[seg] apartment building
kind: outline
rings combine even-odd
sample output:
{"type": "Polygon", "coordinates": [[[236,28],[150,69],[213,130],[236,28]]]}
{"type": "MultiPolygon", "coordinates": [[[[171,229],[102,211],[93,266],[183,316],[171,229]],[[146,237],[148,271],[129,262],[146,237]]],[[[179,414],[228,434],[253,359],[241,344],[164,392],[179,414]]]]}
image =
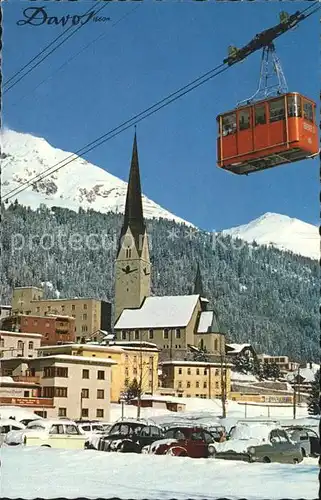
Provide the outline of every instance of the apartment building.
{"type": "Polygon", "coordinates": [[[231,389],[231,364],[226,364],[191,361],[166,361],[161,363],[162,369],[162,388],[170,388],[175,390],[180,397],[185,397],[216,398],[220,397],[222,393],[222,386],[221,371],[223,366],[223,382],[226,387],[225,394],[228,399],[231,389]]]}
{"type": "Polygon", "coordinates": [[[11,315],[12,306],[10,305],[0,305],[0,328],[1,326],[1,321],[11,315]]]}
{"type": "Polygon", "coordinates": [[[20,314],[42,316],[52,315],[73,317],[75,320],[75,337],[77,342],[85,342],[88,338],[92,340],[101,340],[103,335],[100,330],[111,332],[111,303],[91,298],[53,299],[43,299],[43,289],[35,287],[20,287],[14,289],[12,301],[12,314],[20,314]]]}
{"type": "Polygon", "coordinates": [[[291,372],[297,370],[299,366],[299,363],[294,362],[290,360],[288,356],[272,356],[264,354],[260,354],[256,356],[260,362],[265,364],[269,364],[274,363],[278,365],[280,369],[281,372],[284,373],[291,372]]]}
{"type": "Polygon", "coordinates": [[[12,315],[6,318],[2,322],[2,327],[4,330],[27,333],[38,333],[42,335],[41,345],[54,345],[60,343],[75,342],[75,318],[67,316],[61,316],[53,315],[41,316],[20,314],[18,315],[12,315]]]}
{"type": "Polygon", "coordinates": [[[37,350],[41,344],[42,335],[34,333],[25,333],[6,331],[0,330],[0,355],[1,359],[7,358],[16,357],[22,358],[27,357],[29,358],[37,356],[37,350]]]}
{"type": "Polygon", "coordinates": [[[39,397],[27,398],[11,398],[11,403],[5,402],[9,404],[32,408],[41,416],[49,418],[67,417],[73,419],[79,418],[109,420],[110,416],[110,391],[111,369],[115,362],[111,359],[84,356],[57,354],[32,358],[14,358],[4,359],[1,366],[3,375],[12,377],[16,381],[33,382],[38,381],[39,391],[39,397]]]}
{"type": "Polygon", "coordinates": [[[135,377],[139,383],[142,378],[142,392],[148,394],[152,394],[156,392],[158,385],[157,371],[158,367],[158,357],[159,351],[155,345],[151,344],[145,344],[139,345],[130,343],[128,344],[104,346],[102,345],[89,344],[76,344],[42,347],[38,352],[42,356],[63,354],[73,356],[98,357],[102,359],[110,359],[115,363],[112,367],[111,373],[110,394],[110,398],[111,402],[119,402],[123,393],[135,377]]]}

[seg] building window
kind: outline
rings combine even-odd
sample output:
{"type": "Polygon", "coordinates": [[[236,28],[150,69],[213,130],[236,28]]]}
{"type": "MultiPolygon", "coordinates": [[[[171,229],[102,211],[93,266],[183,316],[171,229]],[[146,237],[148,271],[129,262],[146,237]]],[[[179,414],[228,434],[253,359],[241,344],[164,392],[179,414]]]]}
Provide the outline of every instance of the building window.
{"type": "Polygon", "coordinates": [[[43,377],[46,378],[53,378],[57,377],[64,378],[68,378],[68,368],[60,367],[45,367],[43,377]]]}
{"type": "Polygon", "coordinates": [[[126,332],[124,329],[121,334],[122,338],[121,336],[122,340],[126,340],[126,332]]]}
{"type": "Polygon", "coordinates": [[[182,388],[182,381],[179,381],[178,384],[178,388],[182,388]]]}
{"type": "Polygon", "coordinates": [[[102,389],[98,389],[97,392],[97,399],[104,399],[104,390],[102,389]]]}
{"type": "Polygon", "coordinates": [[[196,381],[196,388],[199,388],[199,381],[196,381]]]}
{"type": "Polygon", "coordinates": [[[55,387],[54,390],[54,397],[56,397],[67,398],[68,396],[67,391],[68,393],[67,388],[63,387],[55,387]]]}
{"type": "Polygon", "coordinates": [[[85,379],[89,379],[89,370],[87,369],[83,369],[82,372],[82,378],[85,379]]]}
{"type": "Polygon", "coordinates": [[[33,350],[34,348],[34,344],[31,340],[28,345],[29,350],[33,350]]]}
{"type": "Polygon", "coordinates": [[[150,340],[154,338],[154,334],[153,329],[150,329],[149,332],[149,338],[150,340]]]}
{"type": "Polygon", "coordinates": [[[128,248],[126,250],[126,258],[131,258],[131,250],[132,249],[128,248]]]}
{"type": "Polygon", "coordinates": [[[82,408],[81,413],[82,418],[88,418],[89,414],[88,409],[86,408],[82,408]]]}
{"type": "Polygon", "coordinates": [[[215,376],[219,376],[219,369],[215,369],[215,376]]]}
{"type": "Polygon", "coordinates": [[[73,312],[75,309],[75,305],[71,305],[73,306],[71,308],[73,312]]]}
{"type": "Polygon", "coordinates": [[[214,344],[214,350],[217,351],[218,351],[218,341],[219,340],[215,339],[214,344]]]}
{"type": "Polygon", "coordinates": [[[179,328],[177,328],[175,334],[177,339],[181,338],[181,333],[179,328]]]}
{"type": "Polygon", "coordinates": [[[102,409],[97,409],[96,412],[96,417],[99,418],[104,418],[104,410],[102,409]]]}
{"type": "Polygon", "coordinates": [[[87,332],[88,330],[88,329],[87,325],[82,325],[82,332],[87,332]]]}
{"type": "Polygon", "coordinates": [[[82,320],[87,320],[87,313],[84,313],[82,318],[84,319],[82,320]]]}
{"type": "Polygon", "coordinates": [[[82,389],[81,392],[81,398],[84,399],[88,399],[89,397],[89,389],[82,389]]]}
{"type": "Polygon", "coordinates": [[[86,310],[87,310],[87,306],[86,302],[83,306],[83,309],[86,310]]]}
{"type": "Polygon", "coordinates": [[[23,342],[22,341],[18,341],[18,342],[17,346],[19,350],[22,350],[23,348],[23,342]]]}
{"type": "Polygon", "coordinates": [[[203,388],[207,388],[207,383],[208,382],[204,381],[203,386],[203,388]]]}
{"type": "Polygon", "coordinates": [[[204,371],[204,375],[207,375],[207,369],[205,367],[204,371]]]}
{"type": "Polygon", "coordinates": [[[0,340],[0,347],[4,347],[4,340],[2,337],[0,340]]]}
{"type": "Polygon", "coordinates": [[[196,370],[196,375],[200,375],[200,371],[198,367],[196,370]]]}
{"type": "Polygon", "coordinates": [[[37,307],[36,310],[38,314],[40,311],[40,307],[37,307]]]}
{"type": "Polygon", "coordinates": [[[166,341],[169,337],[169,329],[165,328],[163,332],[163,337],[166,341]]]}
{"type": "Polygon", "coordinates": [[[100,380],[105,380],[105,371],[102,370],[98,370],[97,375],[97,379],[100,380]]]}
{"type": "Polygon", "coordinates": [[[191,375],[191,368],[187,368],[187,375],[191,375]]]}
{"type": "Polygon", "coordinates": [[[62,312],[66,311],[65,310],[65,306],[63,304],[61,307],[62,312]]]}
{"type": "Polygon", "coordinates": [[[191,384],[188,380],[187,384],[187,388],[190,388],[191,386],[191,384]]]}
{"type": "Polygon", "coordinates": [[[139,330],[135,330],[134,335],[134,340],[139,340],[140,336],[140,334],[139,330]]]}
{"type": "Polygon", "coordinates": [[[219,387],[219,382],[216,381],[215,384],[215,388],[218,389],[219,387]]]}
{"type": "Polygon", "coordinates": [[[65,408],[58,408],[58,416],[61,417],[66,417],[67,415],[67,409],[65,408]]]}
{"type": "Polygon", "coordinates": [[[38,321],[36,320],[35,319],[33,323],[35,327],[36,326],[38,325],[38,321]]]}

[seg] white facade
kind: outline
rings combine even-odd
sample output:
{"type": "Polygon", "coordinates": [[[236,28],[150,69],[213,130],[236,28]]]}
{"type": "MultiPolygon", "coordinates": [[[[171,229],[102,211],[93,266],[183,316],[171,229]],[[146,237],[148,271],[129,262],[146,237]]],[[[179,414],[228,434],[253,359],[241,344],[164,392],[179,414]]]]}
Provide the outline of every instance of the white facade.
{"type": "Polygon", "coordinates": [[[25,357],[37,357],[37,349],[39,349],[41,344],[42,335],[33,333],[25,333],[6,331],[0,330],[0,358],[25,357]]]}

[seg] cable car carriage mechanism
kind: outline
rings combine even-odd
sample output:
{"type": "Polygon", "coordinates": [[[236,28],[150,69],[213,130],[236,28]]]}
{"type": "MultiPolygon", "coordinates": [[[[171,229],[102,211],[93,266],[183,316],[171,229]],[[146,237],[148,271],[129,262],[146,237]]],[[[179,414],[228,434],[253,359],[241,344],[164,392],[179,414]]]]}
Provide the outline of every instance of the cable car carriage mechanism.
{"type": "MultiPolygon", "coordinates": [[[[234,110],[218,115],[217,162],[218,167],[240,175],[252,173],[281,165],[315,157],[319,152],[318,128],[316,122],[316,105],[314,101],[296,92],[288,92],[287,85],[273,42],[269,42],[263,48],[260,73],[259,86],[254,95],[245,101],[241,101],[234,110]],[[268,85],[273,77],[277,79],[277,83],[273,85],[268,85]]],[[[229,47],[229,57],[232,62],[239,50],[234,47],[229,47]]]]}

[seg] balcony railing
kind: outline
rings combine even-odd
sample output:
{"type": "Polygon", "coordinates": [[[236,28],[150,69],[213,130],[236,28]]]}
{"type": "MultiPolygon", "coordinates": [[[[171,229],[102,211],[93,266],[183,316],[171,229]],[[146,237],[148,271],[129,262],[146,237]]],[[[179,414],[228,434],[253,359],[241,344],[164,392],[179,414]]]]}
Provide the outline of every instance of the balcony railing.
{"type": "Polygon", "coordinates": [[[40,384],[40,376],[30,376],[26,375],[24,376],[12,376],[13,380],[16,382],[25,382],[29,383],[40,384]]]}

